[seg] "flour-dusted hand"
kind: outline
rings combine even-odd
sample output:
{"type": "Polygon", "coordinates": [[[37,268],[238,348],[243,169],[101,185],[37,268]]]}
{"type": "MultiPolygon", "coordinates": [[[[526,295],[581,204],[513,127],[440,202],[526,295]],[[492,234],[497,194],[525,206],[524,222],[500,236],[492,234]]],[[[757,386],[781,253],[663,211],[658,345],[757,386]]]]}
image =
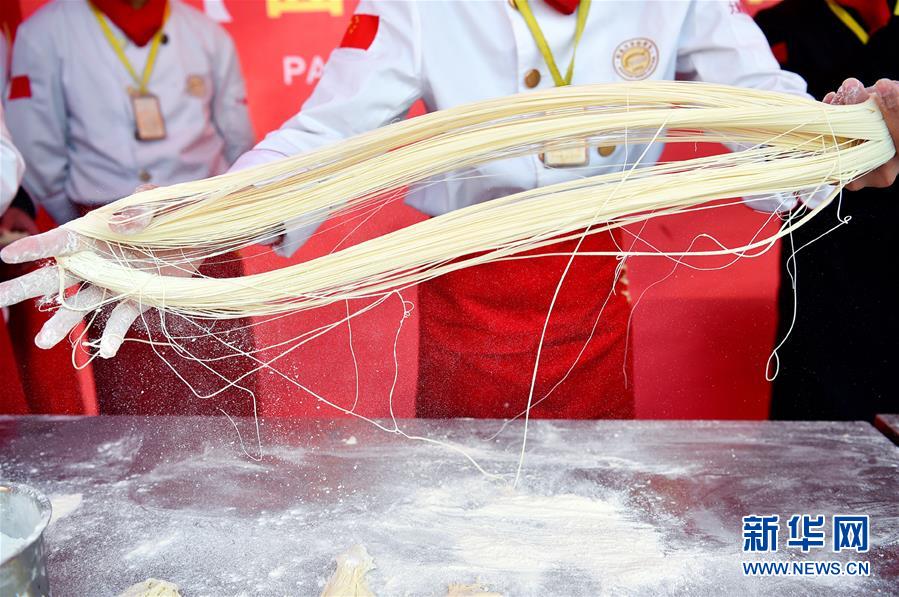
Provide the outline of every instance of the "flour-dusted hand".
{"type": "Polygon", "coordinates": [[[857,190],[867,187],[887,187],[893,185],[899,173],[899,82],[887,79],[880,79],[875,85],[866,88],[858,79],[850,78],[845,80],[837,92],[828,93],[823,100],[826,104],[847,105],[861,103],[873,97],[881,111],[897,150],[897,154],[889,161],[876,169],[850,183],[845,187],[849,190],[857,190]]]}
{"type": "MultiPolygon", "coordinates": [[[[0,250],[0,259],[9,264],[18,264],[56,257],[69,255],[78,251],[95,248],[95,244],[90,240],[64,227],[59,227],[47,232],[31,236],[15,242],[0,250]]],[[[152,219],[152,212],[144,208],[137,207],[126,209],[113,215],[109,222],[110,229],[119,234],[133,234],[145,229],[152,219]]],[[[154,189],[156,185],[140,185],[135,189],[135,193],[154,189]]]]}
{"type": "MultiPolygon", "coordinates": [[[[94,241],[63,227],[29,237],[14,242],[0,251],[0,259],[7,263],[23,263],[64,256],[83,250],[105,251],[94,241]]],[[[106,292],[101,288],[84,284],[74,296],[67,297],[64,303],[44,325],[35,338],[36,346],[47,349],[53,347],[66,337],[84,316],[107,302],[106,292]]],[[[48,266],[0,284],[0,308],[34,298],[59,295],[61,290],[77,284],[78,280],[68,277],[61,279],[57,266],[48,266]]],[[[110,358],[116,354],[132,324],[147,308],[127,299],[119,303],[111,312],[100,340],[100,357],[110,358]]],[[[129,208],[112,216],[108,224],[114,232],[125,235],[138,233],[147,227],[152,219],[152,211],[140,208],[129,208]]],[[[191,276],[196,270],[192,264],[159,268],[164,275],[191,276]]],[[[153,262],[136,256],[122,255],[129,260],[153,262]]],[[[141,185],[135,193],[155,188],[151,185],[141,185]]]]}

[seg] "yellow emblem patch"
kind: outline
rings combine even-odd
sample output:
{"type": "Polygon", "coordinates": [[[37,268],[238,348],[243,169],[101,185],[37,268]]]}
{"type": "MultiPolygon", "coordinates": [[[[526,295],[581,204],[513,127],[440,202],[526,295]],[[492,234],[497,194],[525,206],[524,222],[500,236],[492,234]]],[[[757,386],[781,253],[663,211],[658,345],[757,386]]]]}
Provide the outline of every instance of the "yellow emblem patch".
{"type": "Polygon", "coordinates": [[[616,72],[619,76],[627,80],[639,80],[648,78],[655,70],[658,65],[659,53],[657,45],[650,38],[633,38],[620,43],[616,48],[613,54],[613,65],[616,72]]]}

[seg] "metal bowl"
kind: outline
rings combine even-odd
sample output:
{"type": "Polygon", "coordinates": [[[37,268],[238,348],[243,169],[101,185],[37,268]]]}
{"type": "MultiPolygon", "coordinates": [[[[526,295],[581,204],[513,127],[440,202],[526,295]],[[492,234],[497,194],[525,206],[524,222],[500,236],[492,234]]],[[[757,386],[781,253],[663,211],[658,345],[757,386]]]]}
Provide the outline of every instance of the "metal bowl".
{"type": "Polygon", "coordinates": [[[0,530],[5,536],[20,540],[11,550],[4,547],[0,551],[0,596],[41,597],[49,595],[49,588],[43,542],[43,533],[49,523],[51,515],[51,503],[46,497],[34,489],[25,485],[0,481],[0,530]]]}

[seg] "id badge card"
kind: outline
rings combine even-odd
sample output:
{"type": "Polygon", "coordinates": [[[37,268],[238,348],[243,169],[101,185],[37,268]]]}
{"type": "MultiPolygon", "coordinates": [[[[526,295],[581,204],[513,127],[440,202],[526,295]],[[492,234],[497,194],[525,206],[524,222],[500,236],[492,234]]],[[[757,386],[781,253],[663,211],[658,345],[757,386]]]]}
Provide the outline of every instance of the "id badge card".
{"type": "Polygon", "coordinates": [[[545,166],[554,168],[581,167],[587,165],[589,159],[588,154],[588,146],[586,140],[567,140],[547,143],[542,158],[543,162],[545,166]]]}
{"type": "Polygon", "coordinates": [[[143,141],[151,141],[164,139],[166,136],[166,131],[159,98],[155,95],[148,93],[132,95],[132,105],[134,113],[136,128],[135,135],[138,140],[143,141]]]}
{"type": "MultiPolygon", "coordinates": [[[[580,167],[586,166],[589,162],[588,145],[586,139],[566,139],[555,141],[550,141],[545,143],[543,152],[540,157],[546,167],[553,168],[580,167]]],[[[582,114],[585,110],[578,108],[568,108],[548,111],[547,115],[566,113],[582,114]]]]}

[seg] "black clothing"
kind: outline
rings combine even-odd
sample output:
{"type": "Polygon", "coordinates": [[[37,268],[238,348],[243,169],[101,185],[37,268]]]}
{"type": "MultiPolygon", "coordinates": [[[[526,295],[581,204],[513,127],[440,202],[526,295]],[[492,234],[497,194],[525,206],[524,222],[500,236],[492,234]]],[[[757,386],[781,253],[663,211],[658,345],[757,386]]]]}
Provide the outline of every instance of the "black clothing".
{"type": "MultiPolygon", "coordinates": [[[[851,217],[850,222],[796,254],[798,304],[795,324],[785,345],[778,351],[781,369],[772,387],[771,419],[871,420],[877,412],[899,412],[899,377],[892,369],[899,332],[899,292],[897,259],[891,254],[899,209],[899,185],[886,189],[871,189],[844,193],[841,206],[835,202],[804,227],[793,233],[792,244],[797,249],[838,224],[838,218],[851,217]]],[[[899,16],[894,16],[887,26],[873,33],[865,44],[829,9],[825,0],[789,0],[757,14],[756,19],[777,54],[786,54],[781,66],[807,79],[809,92],[820,100],[828,91],[835,91],[846,77],[855,76],[869,87],[879,78],[899,79],[899,16]]],[[[788,270],[792,239],[786,237],[782,243],[778,341],[790,330],[794,307],[794,295],[788,270]]]]}
{"type": "Polygon", "coordinates": [[[22,210],[26,213],[33,219],[35,218],[36,214],[35,206],[30,197],[24,189],[24,188],[20,186],[9,207],[16,207],[22,210]]]}

